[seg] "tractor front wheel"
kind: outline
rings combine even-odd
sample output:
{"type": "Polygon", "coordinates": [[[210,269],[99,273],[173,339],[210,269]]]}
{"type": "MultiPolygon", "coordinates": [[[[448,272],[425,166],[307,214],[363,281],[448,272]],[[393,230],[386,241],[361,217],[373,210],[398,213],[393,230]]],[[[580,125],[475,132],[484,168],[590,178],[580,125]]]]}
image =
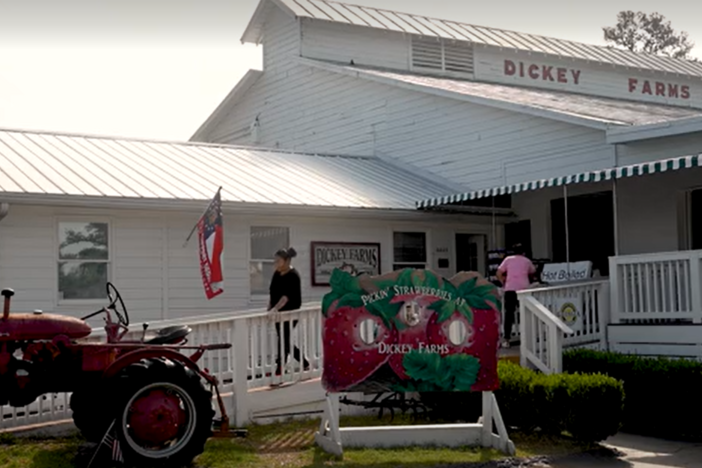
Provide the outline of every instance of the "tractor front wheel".
{"type": "Polygon", "coordinates": [[[116,429],[125,463],[132,466],[154,468],[163,466],[176,467],[189,465],[195,457],[202,453],[206,442],[212,434],[212,424],[214,413],[212,402],[212,393],[203,386],[200,376],[192,370],[178,363],[165,359],[146,359],[128,366],[118,374],[116,384],[120,398],[117,412],[116,429]]]}

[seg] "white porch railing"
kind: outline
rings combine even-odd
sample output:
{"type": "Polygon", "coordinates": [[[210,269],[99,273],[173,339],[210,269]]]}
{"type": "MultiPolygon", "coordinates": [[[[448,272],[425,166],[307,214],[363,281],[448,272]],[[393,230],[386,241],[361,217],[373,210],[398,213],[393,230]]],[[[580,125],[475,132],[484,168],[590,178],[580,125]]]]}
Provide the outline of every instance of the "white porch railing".
{"type": "Polygon", "coordinates": [[[520,309],[518,316],[520,343],[520,357],[522,366],[532,366],[546,373],[555,373],[562,372],[562,354],[564,348],[576,346],[606,346],[606,332],[609,321],[609,280],[593,280],[519,291],[520,309]],[[561,312],[564,307],[576,312],[575,320],[566,325],[561,312]]]}
{"type": "Polygon", "coordinates": [[[587,281],[537,288],[520,292],[520,297],[530,295],[536,299],[557,317],[561,318],[561,308],[567,304],[572,304],[578,312],[578,320],[570,326],[574,334],[564,337],[564,347],[568,347],[588,345],[601,345],[606,344],[606,332],[610,319],[610,286],[608,278],[587,281]]]}
{"type": "MultiPolygon", "coordinates": [[[[242,312],[236,312],[158,322],[152,325],[153,330],[186,323],[194,330],[188,338],[188,345],[223,343],[232,343],[232,349],[206,352],[199,362],[200,368],[206,368],[219,379],[221,392],[232,423],[243,425],[250,421],[254,407],[263,411],[268,409],[252,403],[256,390],[273,384],[309,381],[320,377],[322,364],[321,311],[319,304],[309,304],[296,311],[279,314],[275,323],[269,319],[264,309],[242,312]],[[293,365],[292,358],[283,368],[282,375],[276,376],[276,358],[284,343],[277,339],[276,322],[283,330],[293,324],[291,335],[292,347],[297,346],[309,362],[309,368],[305,369],[300,365],[293,365]]],[[[70,393],[45,395],[24,408],[0,407],[0,430],[71,419],[70,393]]],[[[125,339],[139,339],[143,332],[142,324],[132,324],[130,333],[125,339]]],[[[88,341],[101,341],[105,339],[103,329],[95,329],[88,341]]],[[[194,350],[186,350],[183,354],[191,354],[194,350]]]]}
{"type": "Polygon", "coordinates": [[[564,335],[572,335],[573,331],[534,297],[533,295],[520,293],[520,364],[524,367],[532,366],[547,374],[562,372],[562,359],[564,335]]]}
{"type": "Polygon", "coordinates": [[[612,291],[611,298],[611,309],[612,323],[618,324],[669,323],[702,323],[702,280],[701,276],[702,250],[611,257],[609,261],[612,291]]]}

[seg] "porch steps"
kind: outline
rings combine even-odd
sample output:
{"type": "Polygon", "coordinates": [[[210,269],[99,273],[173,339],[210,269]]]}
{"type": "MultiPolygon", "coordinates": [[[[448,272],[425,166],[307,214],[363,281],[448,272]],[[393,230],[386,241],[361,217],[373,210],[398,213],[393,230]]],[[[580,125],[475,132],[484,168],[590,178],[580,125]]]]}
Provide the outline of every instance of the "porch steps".
{"type": "Polygon", "coordinates": [[[498,360],[504,360],[512,362],[519,365],[520,363],[520,351],[519,346],[512,343],[510,348],[500,348],[498,355],[498,360]]]}

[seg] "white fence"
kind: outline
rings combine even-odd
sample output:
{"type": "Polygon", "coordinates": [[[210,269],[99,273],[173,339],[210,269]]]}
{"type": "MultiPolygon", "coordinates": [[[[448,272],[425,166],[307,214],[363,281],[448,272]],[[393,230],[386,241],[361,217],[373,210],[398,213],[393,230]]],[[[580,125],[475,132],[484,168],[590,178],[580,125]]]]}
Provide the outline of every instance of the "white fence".
{"type": "Polygon", "coordinates": [[[520,359],[523,366],[529,365],[547,373],[562,372],[562,353],[564,348],[586,346],[599,347],[606,343],[606,332],[609,321],[609,282],[605,280],[595,280],[520,291],[519,331],[520,337],[520,359]]]}
{"type": "MultiPolygon", "coordinates": [[[[278,314],[275,321],[270,320],[265,310],[258,310],[165,321],[154,324],[159,328],[183,324],[189,325],[193,331],[188,337],[188,345],[223,343],[232,343],[232,349],[207,351],[198,363],[201,368],[206,368],[219,379],[227,411],[232,422],[240,425],[250,421],[254,409],[266,410],[265,405],[256,404],[257,390],[274,384],[302,382],[317,379],[321,376],[322,351],[321,328],[321,314],[319,304],[309,304],[296,311],[278,314]],[[284,364],[282,375],[276,375],[276,357],[283,354],[284,341],[277,338],[277,330],[290,330],[292,349],[298,348],[310,364],[307,368],[295,364],[292,358],[284,364]]],[[[71,419],[70,394],[53,394],[43,396],[33,403],[23,408],[0,407],[0,430],[71,419]]],[[[142,324],[132,324],[130,334],[124,339],[140,339],[142,335],[142,324]]],[[[105,339],[104,329],[95,329],[88,341],[100,341],[105,339]]],[[[184,354],[192,354],[194,350],[184,350],[184,354]]]]}
{"type": "Polygon", "coordinates": [[[610,269],[612,292],[611,298],[612,324],[629,324],[702,323],[702,281],[700,272],[702,260],[702,250],[610,257],[610,269]]]}

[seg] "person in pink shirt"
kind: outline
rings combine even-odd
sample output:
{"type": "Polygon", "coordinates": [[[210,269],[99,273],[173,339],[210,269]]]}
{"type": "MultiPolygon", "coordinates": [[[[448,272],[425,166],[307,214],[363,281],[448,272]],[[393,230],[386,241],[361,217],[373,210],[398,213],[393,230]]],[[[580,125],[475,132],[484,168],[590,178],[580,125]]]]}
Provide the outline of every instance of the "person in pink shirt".
{"type": "Polygon", "coordinates": [[[533,263],[525,255],[523,247],[519,244],[513,247],[514,254],[505,258],[499,267],[497,273],[498,280],[503,283],[504,295],[504,307],[505,311],[503,335],[503,347],[509,347],[516,312],[519,305],[517,291],[528,288],[531,283],[531,279],[536,273],[536,269],[533,263]]]}

